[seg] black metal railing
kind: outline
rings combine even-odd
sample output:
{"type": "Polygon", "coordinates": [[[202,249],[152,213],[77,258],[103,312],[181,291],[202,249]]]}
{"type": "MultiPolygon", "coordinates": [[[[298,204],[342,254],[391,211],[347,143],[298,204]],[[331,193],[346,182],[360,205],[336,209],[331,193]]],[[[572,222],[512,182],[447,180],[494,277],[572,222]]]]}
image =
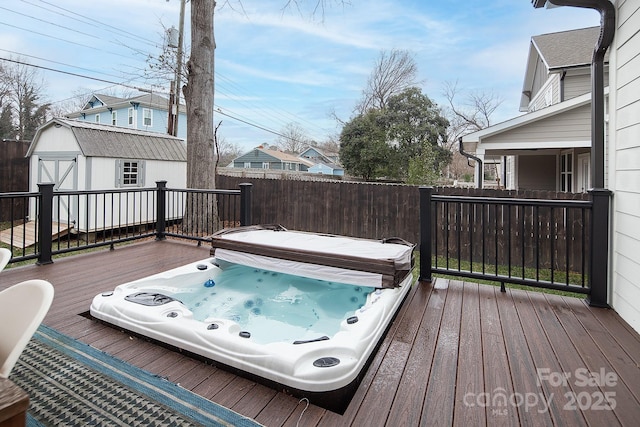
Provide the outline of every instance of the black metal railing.
{"type": "Polygon", "coordinates": [[[499,282],[503,290],[506,283],[588,294],[592,305],[606,305],[606,280],[594,279],[600,269],[594,267],[594,260],[600,260],[606,264],[606,253],[602,253],[603,240],[606,252],[607,234],[602,235],[596,231],[596,223],[601,228],[607,228],[597,212],[608,211],[609,197],[593,192],[591,200],[551,200],[471,197],[434,195],[431,188],[425,187],[420,189],[421,234],[420,241],[420,268],[422,280],[430,281],[433,273],[499,282]]]}
{"type": "Polygon", "coordinates": [[[40,205],[38,202],[40,196],[39,193],[17,192],[0,194],[0,245],[8,248],[12,250],[13,257],[11,261],[33,259],[37,257],[34,252],[30,247],[38,238],[39,219],[39,213],[40,205]],[[30,217],[33,217],[33,224],[28,224],[30,217]],[[30,213],[30,206],[34,207],[30,213]]]}
{"type": "Polygon", "coordinates": [[[86,191],[54,191],[53,184],[40,184],[38,193],[9,193],[0,195],[0,211],[7,213],[0,226],[2,245],[11,248],[13,255],[12,262],[36,259],[39,264],[51,263],[53,255],[82,250],[147,238],[164,239],[168,236],[204,242],[210,241],[210,234],[222,228],[251,224],[251,184],[242,184],[238,190],[167,189],[165,181],[158,181],[156,188],[146,188],[86,191]]]}

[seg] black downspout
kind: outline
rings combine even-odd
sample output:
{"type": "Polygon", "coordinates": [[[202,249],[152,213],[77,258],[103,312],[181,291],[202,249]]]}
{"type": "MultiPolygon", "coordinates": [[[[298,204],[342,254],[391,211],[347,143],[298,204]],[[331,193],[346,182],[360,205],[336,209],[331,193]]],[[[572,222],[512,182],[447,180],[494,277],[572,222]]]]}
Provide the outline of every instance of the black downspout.
{"type": "Polygon", "coordinates": [[[478,188],[483,188],[483,164],[482,160],[475,156],[471,154],[464,151],[463,143],[462,141],[462,137],[460,137],[459,140],[459,153],[467,158],[475,161],[478,162],[478,188]]]}

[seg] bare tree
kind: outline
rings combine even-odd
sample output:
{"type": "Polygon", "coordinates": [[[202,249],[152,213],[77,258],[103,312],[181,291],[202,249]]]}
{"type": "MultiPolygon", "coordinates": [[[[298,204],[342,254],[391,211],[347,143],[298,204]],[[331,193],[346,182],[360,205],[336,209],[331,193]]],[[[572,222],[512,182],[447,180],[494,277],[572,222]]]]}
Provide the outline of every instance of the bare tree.
{"type": "Polygon", "coordinates": [[[418,71],[417,65],[414,58],[409,51],[394,49],[390,51],[381,51],[379,56],[369,77],[360,102],[355,108],[356,114],[363,114],[372,108],[381,109],[385,107],[389,98],[418,83],[416,80],[418,71]]]}
{"type": "Polygon", "coordinates": [[[0,89],[2,93],[2,105],[5,118],[10,117],[15,121],[14,126],[16,139],[29,140],[35,135],[36,129],[46,121],[49,103],[43,101],[43,95],[45,87],[44,79],[40,75],[37,69],[29,66],[19,58],[15,60],[11,60],[13,64],[0,68],[0,89]]]}
{"type": "Polygon", "coordinates": [[[292,122],[284,126],[280,131],[275,144],[280,150],[289,153],[298,154],[305,148],[312,144],[311,140],[307,136],[307,132],[298,123],[292,122]]]}
{"type": "MultiPolygon", "coordinates": [[[[213,114],[214,110],[214,51],[216,47],[214,32],[214,12],[217,2],[209,0],[191,0],[191,48],[186,73],[188,83],[181,88],[186,101],[187,121],[187,184],[188,188],[215,189],[215,150],[213,114]]],[[[188,229],[213,231],[211,227],[218,228],[217,203],[207,203],[207,211],[201,211],[197,215],[193,212],[185,221],[188,229]]],[[[323,10],[330,0],[316,0],[314,10],[323,10]]],[[[285,7],[301,4],[304,0],[293,0],[285,3],[285,7]]],[[[220,6],[231,4],[231,0],[224,0],[220,6]]],[[[241,6],[243,2],[239,0],[235,3],[241,6]]]]}
{"type": "MultiPolygon", "coordinates": [[[[479,131],[492,125],[492,115],[503,101],[499,96],[490,92],[468,92],[460,102],[457,98],[460,93],[457,83],[446,82],[443,91],[448,104],[445,113],[450,124],[447,131],[446,148],[455,154],[458,150],[460,137],[472,132],[479,131]]],[[[467,175],[473,176],[473,169],[469,159],[454,155],[454,160],[448,168],[448,174],[457,180],[467,175]]]]}
{"type": "Polygon", "coordinates": [[[450,124],[448,134],[449,148],[456,147],[460,136],[486,128],[492,125],[491,117],[495,111],[503,101],[499,96],[491,92],[468,92],[461,101],[455,98],[459,95],[460,90],[457,83],[446,82],[444,86],[443,93],[448,103],[446,111],[450,124]]]}
{"type": "Polygon", "coordinates": [[[333,153],[338,154],[340,147],[339,139],[339,135],[337,135],[332,137],[328,137],[325,141],[317,143],[316,146],[324,152],[327,153],[333,153]]]}
{"type": "MultiPolygon", "coordinates": [[[[78,87],[71,92],[71,96],[63,100],[52,103],[49,113],[51,117],[62,117],[68,114],[81,110],[90,99],[91,95],[96,91],[91,89],[83,87],[78,87]]],[[[109,95],[116,96],[114,88],[102,90],[100,93],[109,95]]]]}

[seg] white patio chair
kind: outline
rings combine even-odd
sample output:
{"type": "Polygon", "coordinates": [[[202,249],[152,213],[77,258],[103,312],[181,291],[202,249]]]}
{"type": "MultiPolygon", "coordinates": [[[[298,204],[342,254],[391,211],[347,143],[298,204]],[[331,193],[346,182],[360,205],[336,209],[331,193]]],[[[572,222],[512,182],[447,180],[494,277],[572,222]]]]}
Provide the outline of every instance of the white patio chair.
{"type": "Polygon", "coordinates": [[[8,263],[12,257],[12,252],[8,249],[4,248],[0,248],[0,271],[2,271],[8,263]]]}
{"type": "Polygon", "coordinates": [[[22,282],[12,286],[0,292],[0,378],[7,378],[24,349],[43,320],[51,305],[54,294],[54,287],[48,282],[43,280],[35,279],[22,282]]]}

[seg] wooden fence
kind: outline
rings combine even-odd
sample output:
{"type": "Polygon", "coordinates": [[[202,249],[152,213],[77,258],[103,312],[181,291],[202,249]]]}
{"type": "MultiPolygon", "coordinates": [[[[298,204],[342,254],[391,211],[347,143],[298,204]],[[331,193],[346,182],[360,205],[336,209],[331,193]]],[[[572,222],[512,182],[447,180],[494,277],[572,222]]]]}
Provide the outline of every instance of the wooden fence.
{"type": "MultiPolygon", "coordinates": [[[[29,159],[25,157],[29,146],[29,142],[12,140],[0,140],[0,193],[20,192],[24,192],[28,191],[29,179],[29,159]]],[[[22,197],[14,199],[7,199],[0,204],[0,221],[9,221],[16,220],[24,216],[25,208],[22,197]]]]}
{"type": "MultiPolygon", "coordinates": [[[[271,224],[276,223],[291,229],[377,239],[392,237],[400,237],[411,242],[419,243],[419,188],[415,186],[392,184],[242,178],[218,175],[217,187],[229,189],[238,188],[239,183],[248,182],[253,184],[251,207],[253,223],[271,224]]],[[[493,204],[453,207],[440,203],[435,206],[433,226],[435,253],[455,254],[461,250],[463,258],[490,264],[503,264],[507,261],[529,267],[554,265],[554,268],[584,270],[585,255],[583,249],[588,247],[588,215],[579,210],[542,207],[508,206],[493,204]],[[454,235],[459,237],[447,239],[447,234],[454,235]]],[[[437,187],[432,194],[493,198],[555,200],[589,200],[589,194],[560,193],[545,191],[514,191],[437,187]]]]}

